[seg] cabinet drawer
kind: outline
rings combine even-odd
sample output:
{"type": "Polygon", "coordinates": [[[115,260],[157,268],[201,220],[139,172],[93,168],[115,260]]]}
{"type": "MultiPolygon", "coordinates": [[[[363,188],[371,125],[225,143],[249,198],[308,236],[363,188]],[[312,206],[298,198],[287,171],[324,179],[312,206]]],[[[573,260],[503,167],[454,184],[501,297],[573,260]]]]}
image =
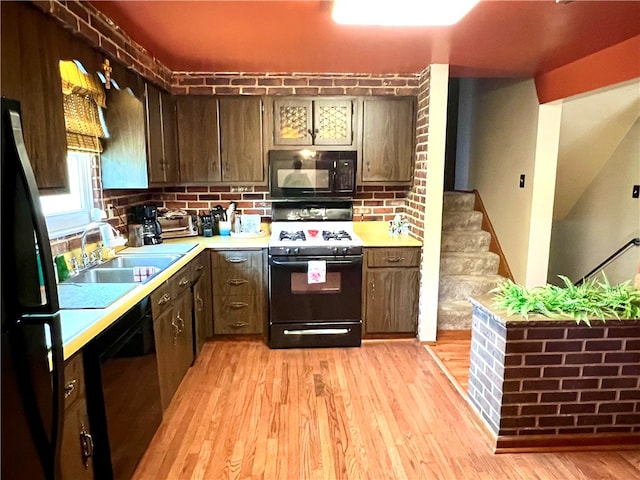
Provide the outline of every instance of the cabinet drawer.
{"type": "Polygon", "coordinates": [[[249,270],[261,272],[263,268],[263,256],[261,250],[255,250],[253,251],[216,251],[212,252],[212,268],[220,270],[224,270],[232,272],[239,270],[249,270]]]}
{"type": "Polygon", "coordinates": [[[224,296],[217,299],[214,303],[214,334],[235,334],[262,333],[263,329],[263,324],[266,314],[262,297],[234,296],[224,296]]]}
{"type": "Polygon", "coordinates": [[[66,361],[64,369],[64,397],[65,409],[68,409],[77,400],[85,397],[85,391],[84,374],[82,353],[80,352],[72,357],[72,358],[66,361]]]}
{"type": "Polygon", "coordinates": [[[213,272],[213,289],[215,297],[232,295],[253,296],[261,294],[262,279],[260,276],[252,275],[248,272],[241,271],[230,273],[216,268],[213,272]]]}
{"type": "Polygon", "coordinates": [[[152,311],[154,316],[158,316],[171,306],[174,300],[182,293],[190,288],[192,280],[192,275],[191,264],[188,264],[171,277],[159,287],[151,294],[152,311]]]}
{"type": "Polygon", "coordinates": [[[406,248],[394,247],[392,248],[373,248],[367,249],[367,267],[408,267],[419,266],[420,258],[420,248],[406,248]]]}

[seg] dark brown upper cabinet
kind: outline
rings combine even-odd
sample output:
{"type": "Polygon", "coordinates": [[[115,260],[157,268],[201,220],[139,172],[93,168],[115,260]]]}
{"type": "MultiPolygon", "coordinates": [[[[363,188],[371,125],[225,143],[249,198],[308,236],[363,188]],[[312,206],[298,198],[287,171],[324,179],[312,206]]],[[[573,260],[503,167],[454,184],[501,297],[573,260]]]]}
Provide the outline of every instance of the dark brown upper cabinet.
{"type": "Polygon", "coordinates": [[[355,109],[354,102],[350,99],[291,98],[287,97],[273,99],[273,146],[338,146],[349,147],[353,145],[355,136],[353,131],[355,109]]]}
{"type": "Polygon", "coordinates": [[[218,103],[216,97],[196,96],[181,96],[176,99],[178,131],[178,146],[180,170],[180,181],[184,183],[205,182],[221,182],[220,149],[218,110],[218,103]]]}
{"type": "Polygon", "coordinates": [[[372,97],[363,99],[362,116],[362,128],[360,178],[362,183],[384,183],[407,184],[411,182],[414,168],[415,108],[415,97],[372,97]]]}
{"type": "Polygon", "coordinates": [[[113,84],[110,89],[106,90],[106,103],[107,107],[103,113],[109,136],[103,140],[104,150],[101,156],[102,184],[104,189],[123,188],[148,188],[149,184],[147,168],[146,134],[145,127],[145,107],[142,99],[135,96],[129,88],[118,89],[113,84]]]}
{"type": "Polygon", "coordinates": [[[21,2],[3,2],[1,20],[1,39],[2,49],[0,93],[4,96],[18,100],[21,104],[22,122],[25,144],[39,189],[54,190],[68,190],[67,166],[66,161],[67,151],[63,104],[63,98],[59,67],[60,53],[60,46],[66,33],[51,19],[46,17],[32,6],[21,2]]]}
{"type": "Polygon", "coordinates": [[[263,182],[265,178],[265,168],[263,150],[263,100],[259,97],[248,97],[219,97],[220,146],[222,173],[222,182],[263,182]]]}
{"type": "Polygon", "coordinates": [[[263,100],[259,97],[225,97],[187,96],[177,98],[178,145],[181,183],[214,183],[231,184],[264,182],[266,178],[263,145],[263,100]]]}
{"type": "Polygon", "coordinates": [[[149,183],[174,183],[178,181],[177,130],[176,122],[175,101],[172,96],[148,83],[145,88],[147,137],[147,154],[149,183]]]}

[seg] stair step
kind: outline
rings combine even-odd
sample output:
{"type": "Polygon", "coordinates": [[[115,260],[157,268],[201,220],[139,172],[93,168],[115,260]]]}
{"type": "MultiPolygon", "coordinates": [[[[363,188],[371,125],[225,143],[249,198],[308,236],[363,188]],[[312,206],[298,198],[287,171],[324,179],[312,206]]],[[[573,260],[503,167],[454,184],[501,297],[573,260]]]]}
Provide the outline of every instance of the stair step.
{"type": "Polygon", "coordinates": [[[442,252],[477,252],[488,251],[491,239],[491,234],[488,232],[480,230],[476,231],[462,231],[442,232],[441,249],[442,252]]]}
{"type": "Polygon", "coordinates": [[[443,216],[442,231],[458,231],[465,230],[463,231],[480,230],[482,226],[483,215],[482,212],[472,210],[470,211],[451,211],[443,212],[443,216]]]}
{"type": "Polygon", "coordinates": [[[472,326],[472,306],[470,302],[466,300],[455,300],[453,301],[448,301],[440,302],[438,307],[437,326],[437,330],[470,330],[472,326]]]}
{"type": "Polygon", "coordinates": [[[474,209],[475,201],[475,193],[459,192],[444,192],[443,199],[443,211],[468,211],[474,209]]]}
{"type": "Polygon", "coordinates": [[[492,289],[504,281],[504,277],[497,275],[442,275],[439,284],[439,301],[464,300],[471,296],[478,296],[485,295],[492,289]]]}
{"type": "Polygon", "coordinates": [[[488,251],[484,252],[442,252],[440,260],[440,275],[461,275],[465,274],[474,275],[484,275],[497,274],[500,260],[498,255],[488,251]]]}

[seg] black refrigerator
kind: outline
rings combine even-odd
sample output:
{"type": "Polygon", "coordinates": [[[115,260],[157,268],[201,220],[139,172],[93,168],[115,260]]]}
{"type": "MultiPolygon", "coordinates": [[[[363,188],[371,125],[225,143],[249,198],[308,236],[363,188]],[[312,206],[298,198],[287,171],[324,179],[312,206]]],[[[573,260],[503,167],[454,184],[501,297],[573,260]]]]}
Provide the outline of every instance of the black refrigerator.
{"type": "Polygon", "coordinates": [[[1,435],[1,479],[56,480],[60,478],[60,446],[62,434],[64,405],[63,388],[63,353],[59,309],[52,255],[35,179],[25,147],[21,123],[20,103],[2,97],[1,132],[2,141],[0,182],[1,214],[0,229],[1,255],[0,259],[2,300],[1,307],[1,384],[0,399],[2,412],[1,435]]]}

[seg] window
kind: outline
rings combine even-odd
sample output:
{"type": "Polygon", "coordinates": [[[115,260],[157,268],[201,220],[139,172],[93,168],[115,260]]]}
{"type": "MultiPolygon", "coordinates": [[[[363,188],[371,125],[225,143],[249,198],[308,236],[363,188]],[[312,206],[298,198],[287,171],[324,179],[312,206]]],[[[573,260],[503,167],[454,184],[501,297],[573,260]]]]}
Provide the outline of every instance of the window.
{"type": "Polygon", "coordinates": [[[69,193],[52,195],[41,195],[41,204],[45,215],[50,237],[56,237],[79,232],[90,222],[90,211],[93,207],[92,164],[95,158],[95,154],[73,151],[69,151],[67,157],[69,180],[69,193]]]}

